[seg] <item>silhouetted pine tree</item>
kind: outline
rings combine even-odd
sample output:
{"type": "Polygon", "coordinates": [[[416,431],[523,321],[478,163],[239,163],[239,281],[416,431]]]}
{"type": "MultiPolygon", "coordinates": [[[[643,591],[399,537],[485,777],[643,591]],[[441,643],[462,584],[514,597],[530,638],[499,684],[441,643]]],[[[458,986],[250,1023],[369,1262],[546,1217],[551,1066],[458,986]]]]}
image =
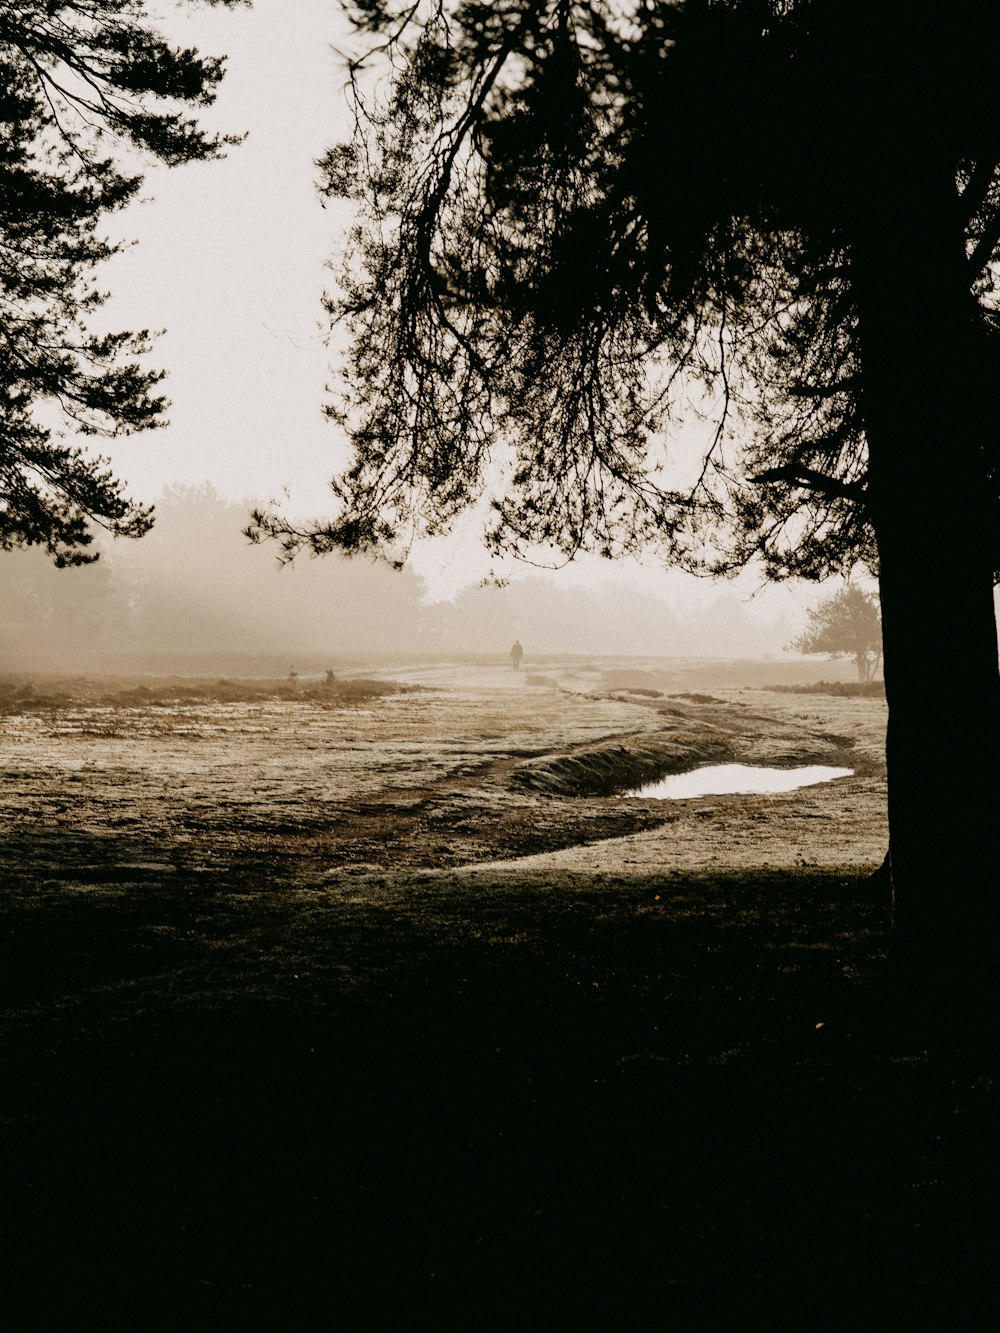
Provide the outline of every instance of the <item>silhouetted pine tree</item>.
{"type": "MultiPolygon", "coordinates": [[[[224,61],[174,46],[159,34],[140,0],[89,0],[84,4],[45,0],[0,5],[0,398],[0,549],[41,544],[60,566],[93,561],[91,522],[118,536],[141,536],[151,525],[151,510],[129,499],[104,458],[88,453],[78,439],[115,437],[161,425],[165,401],[157,391],[163,373],[142,368],[136,359],[149,350],[149,331],[95,334],[91,318],[106,297],[95,285],[95,269],[121,247],[100,233],[104,219],[134,198],[143,178],[136,168],[144,157],[171,165],[218,156],[231,138],[206,135],[192,113],[212,102],[224,61]]],[[[246,0],[205,0],[230,6],[246,0]]]]}
{"type": "Polygon", "coordinates": [[[843,573],[861,559],[880,572],[888,705],[889,817],[897,926],[938,953],[997,936],[993,827],[999,802],[1000,698],[992,589],[997,554],[996,287],[993,258],[1000,233],[1000,150],[993,65],[1000,35],[1000,7],[969,0],[923,7],[856,0],[698,0],[613,4],[609,0],[367,1],[349,6],[359,38],[352,66],[358,134],[323,160],[325,189],[354,200],[359,212],[330,311],[351,336],[332,413],[353,439],[355,461],[334,486],[338,516],[309,530],[260,513],[256,530],[295,550],[376,549],[399,561],[415,533],[440,531],[485,493],[491,498],[488,544],[502,551],[544,543],[570,557],[584,546],[610,556],[644,547],[697,568],[725,570],[758,556],[772,575],[843,573]],[[948,720],[925,670],[928,620],[961,668],[960,700],[948,720]],[[678,474],[670,441],[684,409],[707,416],[706,445],[690,478],[678,474]]]}

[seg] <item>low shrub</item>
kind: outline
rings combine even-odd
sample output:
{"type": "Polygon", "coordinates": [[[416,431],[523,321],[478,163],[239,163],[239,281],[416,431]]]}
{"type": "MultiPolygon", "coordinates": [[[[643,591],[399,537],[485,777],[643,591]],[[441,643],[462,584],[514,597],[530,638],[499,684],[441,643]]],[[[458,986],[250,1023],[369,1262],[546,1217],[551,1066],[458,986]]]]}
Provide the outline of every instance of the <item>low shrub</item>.
{"type": "Polygon", "coordinates": [[[803,694],[824,694],[839,697],[868,697],[883,698],[885,693],[884,682],[880,680],[865,682],[829,682],[823,681],[806,684],[777,684],[763,687],[772,692],[803,694]]]}

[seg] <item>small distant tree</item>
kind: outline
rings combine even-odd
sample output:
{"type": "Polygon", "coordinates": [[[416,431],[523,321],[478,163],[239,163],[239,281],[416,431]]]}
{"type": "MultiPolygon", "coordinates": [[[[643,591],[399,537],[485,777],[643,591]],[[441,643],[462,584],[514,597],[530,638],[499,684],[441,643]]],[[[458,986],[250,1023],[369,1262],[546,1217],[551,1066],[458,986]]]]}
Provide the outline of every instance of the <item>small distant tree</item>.
{"type": "Polygon", "coordinates": [[[854,658],[857,667],[859,683],[865,684],[873,678],[881,659],[882,641],[881,621],[878,596],[850,585],[808,611],[808,628],[789,645],[801,653],[826,653],[832,659],[849,656],[854,658]]]}

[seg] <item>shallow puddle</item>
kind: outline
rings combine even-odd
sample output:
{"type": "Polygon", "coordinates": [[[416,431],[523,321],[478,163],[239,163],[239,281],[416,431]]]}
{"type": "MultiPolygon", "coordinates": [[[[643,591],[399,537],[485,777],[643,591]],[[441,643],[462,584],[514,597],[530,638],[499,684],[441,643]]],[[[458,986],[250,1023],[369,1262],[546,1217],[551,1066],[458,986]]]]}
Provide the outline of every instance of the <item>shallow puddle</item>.
{"type": "Polygon", "coordinates": [[[624,795],[663,799],[675,799],[724,794],[763,794],[783,792],[851,775],[854,771],[848,768],[817,765],[788,769],[757,767],[739,764],[729,764],[704,767],[670,776],[628,791],[624,795]]]}

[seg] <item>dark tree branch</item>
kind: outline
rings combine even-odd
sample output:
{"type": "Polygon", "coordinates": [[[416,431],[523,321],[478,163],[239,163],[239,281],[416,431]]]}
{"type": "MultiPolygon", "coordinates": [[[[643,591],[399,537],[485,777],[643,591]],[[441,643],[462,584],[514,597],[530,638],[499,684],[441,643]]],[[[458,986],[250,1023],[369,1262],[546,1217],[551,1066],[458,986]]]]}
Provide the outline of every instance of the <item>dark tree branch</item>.
{"type": "Polygon", "coordinates": [[[998,209],[988,223],[982,235],[968,260],[969,270],[969,282],[971,286],[986,268],[990,261],[995,250],[1000,242],[1000,209],[998,209]]]}
{"type": "Polygon", "coordinates": [[[748,478],[756,484],[766,484],[781,481],[831,497],[840,497],[862,502],[866,493],[866,489],[862,482],[846,482],[802,465],[792,463],[764,470],[748,478]]]}
{"type": "Polygon", "coordinates": [[[996,162],[990,157],[984,157],[977,160],[967,185],[961,195],[965,224],[968,225],[986,202],[996,169],[996,162]]]}
{"type": "Polygon", "coordinates": [[[792,384],[786,391],[792,398],[828,399],[844,393],[856,393],[860,383],[856,377],[847,377],[828,384],[792,384]]]}

